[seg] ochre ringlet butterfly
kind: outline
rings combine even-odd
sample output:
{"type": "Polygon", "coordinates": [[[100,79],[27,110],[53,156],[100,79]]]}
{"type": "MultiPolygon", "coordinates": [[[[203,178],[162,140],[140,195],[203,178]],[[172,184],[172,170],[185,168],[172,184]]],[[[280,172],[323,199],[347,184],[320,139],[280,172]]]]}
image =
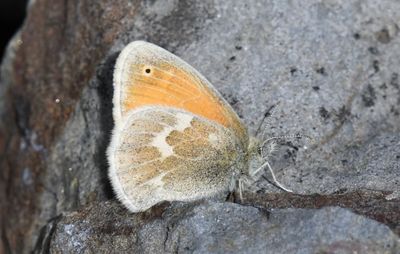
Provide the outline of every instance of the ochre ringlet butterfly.
{"type": "Polygon", "coordinates": [[[247,130],[231,107],[205,78],[192,67],[173,54],[153,44],[142,41],[135,41],[126,46],[119,55],[115,66],[114,77],[113,115],[115,123],[111,142],[107,152],[110,166],[109,175],[114,189],[120,201],[132,212],[143,211],[162,201],[191,201],[203,198],[224,196],[236,186],[237,180],[244,176],[250,176],[248,160],[254,145],[248,134],[247,130]]]}

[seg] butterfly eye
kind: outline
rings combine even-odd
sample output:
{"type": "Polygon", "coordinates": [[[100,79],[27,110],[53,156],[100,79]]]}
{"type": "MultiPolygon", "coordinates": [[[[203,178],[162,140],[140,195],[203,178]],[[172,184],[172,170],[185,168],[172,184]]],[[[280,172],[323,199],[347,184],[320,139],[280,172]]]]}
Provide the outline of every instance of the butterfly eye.
{"type": "Polygon", "coordinates": [[[151,69],[148,67],[146,67],[144,71],[145,71],[146,74],[150,74],[151,73],[151,69]]]}

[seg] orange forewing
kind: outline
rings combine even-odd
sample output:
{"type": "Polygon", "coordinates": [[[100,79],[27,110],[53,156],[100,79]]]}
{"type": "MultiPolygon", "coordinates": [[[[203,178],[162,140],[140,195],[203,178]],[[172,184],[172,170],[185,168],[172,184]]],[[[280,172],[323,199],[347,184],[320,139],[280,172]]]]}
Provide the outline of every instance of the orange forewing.
{"type": "Polygon", "coordinates": [[[133,72],[129,83],[131,83],[127,88],[127,96],[123,106],[126,111],[142,106],[149,105],[161,105],[170,106],[183,109],[206,118],[217,122],[229,128],[230,120],[220,102],[216,100],[207,90],[199,88],[197,81],[190,77],[182,71],[176,69],[170,68],[166,70],[166,68],[160,69],[156,67],[143,66],[132,66],[133,72]],[[150,71],[150,73],[146,73],[146,70],[150,71]]]}
{"type": "Polygon", "coordinates": [[[160,52],[152,52],[151,56],[139,56],[137,60],[127,61],[124,67],[129,74],[123,81],[121,89],[122,94],[120,103],[122,116],[129,111],[140,107],[156,105],[167,106],[182,109],[216,122],[226,127],[231,129],[247,144],[247,132],[237,116],[226,102],[206,83],[207,81],[180,59],[168,52],[154,45],[149,49],[160,50],[160,52]],[[168,54],[167,57],[154,57],[157,53],[168,54]]]}

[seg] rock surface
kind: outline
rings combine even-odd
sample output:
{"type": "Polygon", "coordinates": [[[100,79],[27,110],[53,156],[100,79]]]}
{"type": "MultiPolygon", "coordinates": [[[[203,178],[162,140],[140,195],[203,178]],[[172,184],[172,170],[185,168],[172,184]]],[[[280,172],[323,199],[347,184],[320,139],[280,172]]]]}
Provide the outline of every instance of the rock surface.
{"type": "Polygon", "coordinates": [[[89,252],[116,253],[128,252],[133,253],[396,253],[399,249],[398,238],[388,227],[342,208],[328,207],[316,210],[312,209],[274,209],[270,211],[249,206],[245,206],[229,203],[201,203],[194,206],[180,204],[170,207],[160,216],[147,217],[138,214],[134,215],[127,214],[124,209],[114,203],[106,202],[66,216],[61,219],[52,227],[53,233],[52,238],[46,241],[50,243],[46,248],[53,253],[85,253],[89,252]]]}
{"type": "MultiPolygon", "coordinates": [[[[73,250],[93,252],[99,249],[107,251],[112,246],[120,250],[203,252],[262,250],[268,241],[268,250],[307,253],[323,252],[348,253],[353,250],[365,253],[399,252],[398,237],[400,233],[400,83],[399,2],[394,0],[322,1],[219,1],[137,0],[120,2],[87,0],[78,2],[41,0],[30,2],[27,17],[22,28],[10,43],[1,67],[0,104],[0,253],[17,253],[73,250]],[[205,75],[232,105],[254,135],[267,109],[279,103],[274,113],[263,127],[269,137],[299,133],[312,136],[314,140],[305,151],[300,142],[283,142],[271,160],[278,179],[298,195],[283,193],[265,180],[260,181],[258,193],[246,193],[242,206],[235,204],[202,204],[154,209],[141,215],[131,215],[124,209],[106,200],[114,199],[107,177],[106,149],[112,127],[111,105],[113,65],[119,52],[129,41],[143,39],[157,44],[180,56],[205,75]],[[321,225],[328,225],[323,237],[318,238],[321,225]],[[211,234],[226,244],[214,245],[211,234]],[[300,241],[304,235],[316,237],[306,242],[300,241]],[[257,227],[253,228],[242,222],[248,219],[257,227]],[[280,226],[271,234],[267,233],[274,224],[280,226]],[[351,209],[356,215],[347,210],[326,206],[339,206],[351,209]],[[291,233],[289,226],[296,227],[298,235],[291,233]],[[387,224],[396,235],[377,222],[387,224]],[[226,233],[214,225],[227,226],[226,233]],[[221,219],[221,224],[210,223],[214,219],[221,219]],[[297,242],[298,248],[289,250],[297,242]],[[201,230],[208,234],[200,237],[201,230]],[[320,208],[314,210],[300,208],[320,208]]],[[[253,167],[260,165],[254,160],[253,167]]]]}

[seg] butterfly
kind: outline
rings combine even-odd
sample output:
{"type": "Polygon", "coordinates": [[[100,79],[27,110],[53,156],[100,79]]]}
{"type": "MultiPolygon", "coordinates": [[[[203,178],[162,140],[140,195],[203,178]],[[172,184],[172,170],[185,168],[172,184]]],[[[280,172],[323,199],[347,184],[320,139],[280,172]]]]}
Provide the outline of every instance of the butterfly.
{"type": "Polygon", "coordinates": [[[212,85],[196,70],[177,56],[160,47],[144,41],[134,41],[126,46],[121,52],[116,62],[114,73],[113,117],[115,123],[110,144],[107,153],[109,164],[109,177],[118,199],[132,212],[141,212],[163,201],[192,201],[204,198],[222,197],[235,188],[237,180],[243,175],[249,175],[249,152],[254,146],[246,128],[232,108],[212,85]]]}

